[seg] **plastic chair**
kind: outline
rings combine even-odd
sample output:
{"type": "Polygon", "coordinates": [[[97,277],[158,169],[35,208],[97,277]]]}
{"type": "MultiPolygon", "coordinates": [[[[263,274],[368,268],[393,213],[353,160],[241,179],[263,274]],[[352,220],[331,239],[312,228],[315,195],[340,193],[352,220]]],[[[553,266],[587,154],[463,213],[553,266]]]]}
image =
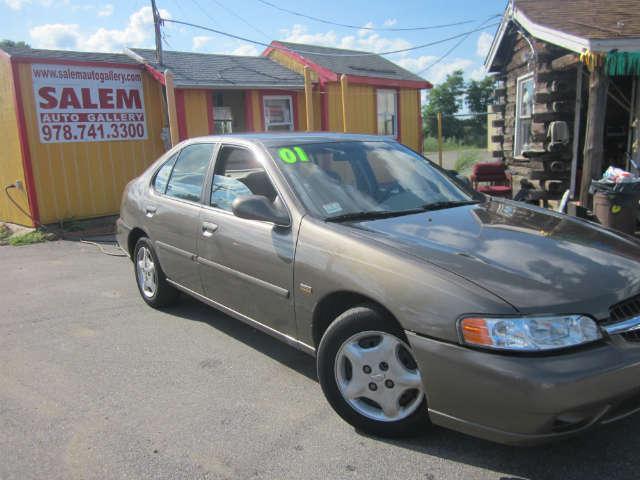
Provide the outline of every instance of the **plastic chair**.
{"type": "Polygon", "coordinates": [[[479,192],[498,197],[511,198],[513,191],[511,174],[506,169],[505,165],[501,162],[488,162],[486,163],[478,163],[474,165],[470,178],[474,189],[479,192]]]}

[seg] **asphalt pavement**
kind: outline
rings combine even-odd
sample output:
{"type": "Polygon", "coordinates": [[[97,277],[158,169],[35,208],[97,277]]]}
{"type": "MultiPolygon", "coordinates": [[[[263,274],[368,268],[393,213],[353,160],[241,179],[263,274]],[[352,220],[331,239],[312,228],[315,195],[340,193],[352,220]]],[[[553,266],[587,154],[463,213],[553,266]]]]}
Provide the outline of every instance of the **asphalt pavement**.
{"type": "Polygon", "coordinates": [[[502,446],[435,427],[418,438],[392,441],[363,435],[345,423],[327,405],[317,382],[313,358],[186,297],[179,305],[163,312],[148,308],[138,296],[129,259],[107,256],[91,245],[60,241],[24,247],[0,247],[0,479],[289,479],[303,480],[318,479],[637,479],[640,475],[640,415],[566,441],[538,448],[515,448],[502,446]]]}

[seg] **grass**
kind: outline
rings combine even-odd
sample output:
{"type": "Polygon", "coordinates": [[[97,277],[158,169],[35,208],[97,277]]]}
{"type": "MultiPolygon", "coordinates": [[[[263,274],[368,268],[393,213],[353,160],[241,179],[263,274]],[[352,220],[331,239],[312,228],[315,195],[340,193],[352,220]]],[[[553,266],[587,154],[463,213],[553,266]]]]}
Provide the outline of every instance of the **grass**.
{"type": "Polygon", "coordinates": [[[8,241],[9,245],[16,246],[21,246],[44,242],[46,239],[46,234],[38,230],[37,230],[26,233],[12,236],[8,241]]]}
{"type": "Polygon", "coordinates": [[[0,224],[0,245],[6,243],[7,239],[12,235],[12,231],[11,230],[8,226],[4,224],[0,224]]]}
{"type": "MultiPolygon", "coordinates": [[[[483,148],[481,146],[469,144],[465,144],[453,138],[447,138],[443,140],[443,151],[470,150],[479,149],[483,148]]],[[[438,143],[437,138],[433,137],[426,137],[424,140],[424,152],[433,152],[438,151],[438,143]]]]}
{"type": "Polygon", "coordinates": [[[474,150],[467,150],[460,152],[455,164],[455,170],[462,174],[468,174],[475,163],[477,163],[480,159],[480,155],[478,149],[474,150]]]}

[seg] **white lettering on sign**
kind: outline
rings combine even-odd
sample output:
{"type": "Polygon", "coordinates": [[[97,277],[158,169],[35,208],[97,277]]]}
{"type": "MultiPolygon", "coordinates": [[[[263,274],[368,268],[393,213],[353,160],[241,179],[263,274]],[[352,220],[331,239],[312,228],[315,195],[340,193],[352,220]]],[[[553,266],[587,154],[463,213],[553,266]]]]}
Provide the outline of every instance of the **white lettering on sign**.
{"type": "Polygon", "coordinates": [[[40,139],[41,143],[52,143],[138,140],[147,138],[147,132],[142,83],[142,74],[140,70],[46,64],[32,64],[32,78],[40,139]]]}

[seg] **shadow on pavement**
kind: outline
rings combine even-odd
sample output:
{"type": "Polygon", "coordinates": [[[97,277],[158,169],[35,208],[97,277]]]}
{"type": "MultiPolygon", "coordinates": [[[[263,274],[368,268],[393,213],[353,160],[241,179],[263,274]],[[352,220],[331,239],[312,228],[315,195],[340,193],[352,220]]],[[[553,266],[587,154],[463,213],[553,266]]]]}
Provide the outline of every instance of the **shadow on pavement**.
{"type": "MultiPolygon", "coordinates": [[[[434,426],[423,436],[407,439],[386,439],[358,433],[375,441],[387,443],[402,448],[452,461],[502,473],[501,480],[532,479],[640,479],[640,414],[607,426],[600,427],[580,436],[538,447],[510,447],[478,439],[434,426]]],[[[290,346],[193,299],[184,297],[178,306],[170,309],[170,313],[186,319],[203,322],[309,378],[317,381],[314,359],[290,346]]],[[[435,478],[429,473],[425,471],[425,478],[435,478]]],[[[421,468],[418,462],[416,468],[421,468]]]]}
{"type": "Polygon", "coordinates": [[[196,300],[183,295],[178,305],[166,311],[172,314],[190,320],[200,321],[209,325],[254,349],[268,356],[282,364],[300,373],[310,379],[317,381],[315,361],[312,357],[290,346],[283,342],[223,313],[196,300]]]}

